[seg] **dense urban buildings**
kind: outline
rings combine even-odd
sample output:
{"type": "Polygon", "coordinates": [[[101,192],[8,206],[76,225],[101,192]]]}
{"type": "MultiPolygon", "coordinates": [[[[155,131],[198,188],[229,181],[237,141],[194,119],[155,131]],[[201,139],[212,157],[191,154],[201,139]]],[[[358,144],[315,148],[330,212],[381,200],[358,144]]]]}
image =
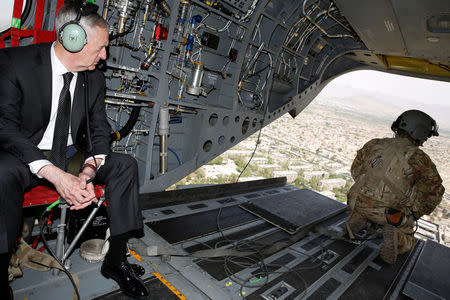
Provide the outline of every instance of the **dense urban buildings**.
{"type": "MultiPolygon", "coordinates": [[[[396,116],[384,115],[371,111],[363,113],[356,108],[341,105],[332,99],[322,96],[306,108],[297,118],[293,119],[287,114],[263,129],[258,147],[252,160],[238,180],[243,181],[264,178],[285,176],[290,184],[315,190],[331,198],[344,202],[346,201],[346,194],[353,181],[350,174],[350,167],[358,149],[371,139],[376,137],[380,138],[393,136],[390,126],[396,116]]],[[[235,182],[254,151],[258,134],[257,133],[226,152],[184,179],[179,184],[206,184],[235,182]]],[[[441,128],[439,137],[433,137],[426,142],[423,150],[431,157],[444,181],[444,185],[447,191],[442,202],[431,216],[425,216],[425,219],[439,225],[440,237],[445,244],[450,245],[450,150],[450,131],[441,128]]]]}

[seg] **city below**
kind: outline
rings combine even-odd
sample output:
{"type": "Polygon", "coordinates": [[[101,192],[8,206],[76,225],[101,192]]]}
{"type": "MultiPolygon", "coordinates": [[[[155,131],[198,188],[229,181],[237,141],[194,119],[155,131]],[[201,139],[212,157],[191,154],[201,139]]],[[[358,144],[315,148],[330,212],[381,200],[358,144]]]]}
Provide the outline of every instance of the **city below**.
{"type": "MultiPolygon", "coordinates": [[[[258,146],[250,163],[246,166],[255,149],[258,133],[245,140],[205,165],[176,184],[175,186],[226,183],[276,177],[286,177],[289,184],[302,188],[306,187],[342,202],[346,202],[346,195],[353,182],[350,172],[350,168],[357,151],[368,141],[373,138],[393,137],[390,126],[395,117],[392,112],[389,117],[377,115],[372,111],[357,110],[350,105],[342,105],[331,96],[320,96],[294,119],[287,114],[263,128],[258,146]]],[[[440,136],[431,138],[427,141],[422,149],[431,157],[439,172],[446,190],[443,201],[430,216],[426,216],[422,218],[440,226],[435,238],[450,247],[450,152],[450,133],[440,129],[440,136]]]]}

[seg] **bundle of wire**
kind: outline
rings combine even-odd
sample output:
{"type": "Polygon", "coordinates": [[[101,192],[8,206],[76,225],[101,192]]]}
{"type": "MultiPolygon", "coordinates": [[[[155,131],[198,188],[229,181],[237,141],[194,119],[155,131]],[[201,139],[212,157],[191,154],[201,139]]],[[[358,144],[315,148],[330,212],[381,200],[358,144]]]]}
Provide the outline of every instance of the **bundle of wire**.
{"type": "MultiPolygon", "coordinates": [[[[218,241],[212,246],[206,243],[194,241],[206,248],[212,249],[227,248],[239,252],[252,252],[247,256],[225,256],[221,258],[200,258],[199,261],[203,261],[219,263],[223,263],[226,276],[232,281],[240,285],[240,295],[244,300],[244,288],[259,288],[267,284],[271,280],[270,275],[277,274],[284,274],[293,272],[300,280],[304,286],[304,293],[307,293],[307,284],[305,280],[298,271],[318,268],[323,265],[323,261],[312,256],[309,256],[304,253],[299,252],[302,255],[309,257],[313,265],[293,268],[287,266],[270,263],[265,263],[265,250],[274,245],[260,242],[253,239],[243,239],[237,240],[226,237],[220,224],[220,219],[222,208],[220,208],[216,218],[216,223],[217,229],[220,234],[222,239],[218,241]],[[242,278],[235,274],[239,271],[248,268],[256,268],[259,272],[247,278],[242,278]],[[279,269],[286,269],[284,271],[279,269]]],[[[295,249],[291,250],[298,252],[295,249]]]]}

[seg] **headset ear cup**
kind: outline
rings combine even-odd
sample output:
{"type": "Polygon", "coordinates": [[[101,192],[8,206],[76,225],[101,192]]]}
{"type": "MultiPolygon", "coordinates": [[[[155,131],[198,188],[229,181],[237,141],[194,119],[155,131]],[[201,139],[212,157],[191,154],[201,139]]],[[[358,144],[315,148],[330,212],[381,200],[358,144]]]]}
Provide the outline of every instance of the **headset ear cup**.
{"type": "Polygon", "coordinates": [[[61,30],[59,36],[60,41],[66,50],[72,52],[78,52],[82,50],[84,46],[87,42],[87,35],[85,31],[79,24],[75,23],[67,23],[61,30]]]}

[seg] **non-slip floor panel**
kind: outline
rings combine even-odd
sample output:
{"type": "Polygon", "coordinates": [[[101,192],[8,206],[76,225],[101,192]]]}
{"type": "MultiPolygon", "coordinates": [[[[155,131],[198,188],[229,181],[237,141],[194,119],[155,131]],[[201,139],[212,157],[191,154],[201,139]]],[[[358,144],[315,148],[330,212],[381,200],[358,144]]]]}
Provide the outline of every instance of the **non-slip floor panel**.
{"type": "Polygon", "coordinates": [[[450,296],[450,288],[449,271],[448,267],[450,264],[450,248],[432,241],[428,240],[421,252],[417,262],[413,270],[410,278],[406,284],[404,293],[408,296],[414,299],[448,299],[450,296]],[[448,278],[445,283],[442,278],[448,278]]]}
{"type": "Polygon", "coordinates": [[[400,278],[399,273],[403,271],[406,263],[408,262],[410,253],[406,253],[398,256],[396,263],[393,265],[388,265],[378,256],[372,261],[381,268],[378,270],[371,267],[366,268],[358,277],[355,281],[344,293],[341,297],[341,299],[390,299],[386,297],[394,290],[396,283],[400,278]]]}
{"type": "MultiPolygon", "coordinates": [[[[243,229],[238,231],[231,234],[224,234],[225,238],[231,241],[245,239],[249,237],[275,227],[268,223],[263,223],[258,225],[243,229]]],[[[216,244],[224,240],[222,236],[221,237],[209,240],[209,241],[201,243],[188,247],[184,248],[185,252],[192,253],[196,251],[203,250],[215,247],[216,244]]]]}
{"type": "Polygon", "coordinates": [[[261,197],[257,199],[253,199],[240,205],[241,207],[292,234],[293,234],[306,227],[324,220],[341,212],[346,208],[346,205],[315,192],[307,189],[302,189],[286,193],[261,197]]]}
{"type": "Polygon", "coordinates": [[[148,222],[146,225],[167,241],[172,244],[213,233],[218,231],[218,223],[222,230],[228,228],[247,223],[253,220],[257,219],[257,217],[240,208],[236,205],[220,209],[216,209],[179,217],[168,219],[154,223],[148,222]]]}
{"type": "MultiPolygon", "coordinates": [[[[281,268],[276,272],[282,272],[281,276],[250,294],[246,299],[251,300],[258,300],[262,299],[261,295],[266,293],[266,291],[281,282],[285,282],[294,288],[296,290],[285,299],[293,299],[301,295],[308,288],[328,272],[351,252],[357,247],[343,241],[337,240],[327,246],[316,245],[320,247],[310,257],[302,262],[288,268],[281,268]],[[316,258],[321,255],[325,250],[330,250],[338,254],[337,258],[328,264],[320,261],[316,258]]],[[[335,280],[328,280],[323,284],[313,293],[314,297],[310,296],[309,299],[324,299],[334,291],[339,286],[335,280]]],[[[322,239],[322,243],[326,241],[322,239]]]]}

